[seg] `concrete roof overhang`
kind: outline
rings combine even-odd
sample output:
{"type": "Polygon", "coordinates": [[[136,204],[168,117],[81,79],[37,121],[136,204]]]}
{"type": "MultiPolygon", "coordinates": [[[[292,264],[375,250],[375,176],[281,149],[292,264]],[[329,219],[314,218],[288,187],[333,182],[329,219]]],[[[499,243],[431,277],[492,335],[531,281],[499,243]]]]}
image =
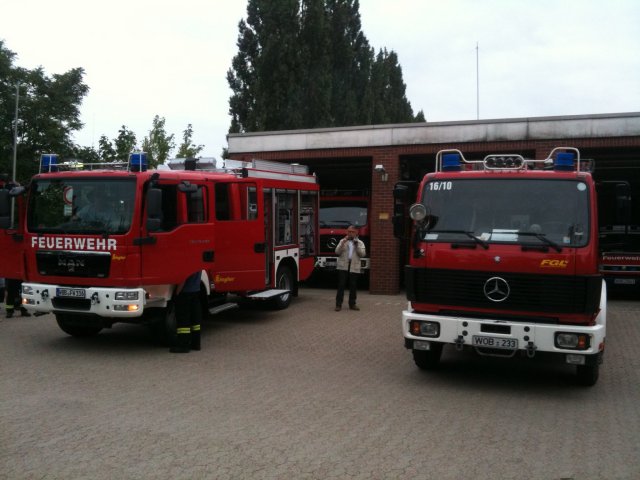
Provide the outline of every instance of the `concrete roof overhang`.
{"type": "Polygon", "coordinates": [[[235,134],[227,135],[229,154],[326,149],[357,148],[448,143],[485,142],[610,137],[640,136],[640,112],[623,113],[482,120],[358,126],[350,127],[281,131],[235,134]]]}

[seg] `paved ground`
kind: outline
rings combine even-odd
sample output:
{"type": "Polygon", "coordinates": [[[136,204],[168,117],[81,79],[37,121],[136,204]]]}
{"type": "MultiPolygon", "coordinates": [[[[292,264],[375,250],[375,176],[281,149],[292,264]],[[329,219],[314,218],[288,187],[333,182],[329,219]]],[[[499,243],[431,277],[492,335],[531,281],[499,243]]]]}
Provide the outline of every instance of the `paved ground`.
{"type": "Polygon", "coordinates": [[[405,304],[404,297],[360,294],[361,311],[333,311],[333,290],[305,288],[287,311],[276,312],[251,309],[228,312],[204,322],[203,351],[179,356],[152,345],[144,329],[120,324],[92,339],[74,339],[61,332],[51,316],[0,321],[0,479],[214,478],[219,479],[428,479],[640,479],[640,301],[613,301],[610,305],[608,348],[599,383],[593,388],[576,387],[570,367],[529,362],[525,360],[504,361],[445,351],[441,370],[430,374],[419,371],[404,348],[400,331],[400,312],[405,304]]]}

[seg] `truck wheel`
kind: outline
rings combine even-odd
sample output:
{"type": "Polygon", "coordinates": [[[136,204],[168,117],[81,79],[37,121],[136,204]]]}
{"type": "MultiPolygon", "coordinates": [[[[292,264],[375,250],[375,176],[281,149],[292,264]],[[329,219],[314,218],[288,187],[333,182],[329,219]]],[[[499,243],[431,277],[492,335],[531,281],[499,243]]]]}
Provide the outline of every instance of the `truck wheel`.
{"type": "Polygon", "coordinates": [[[97,335],[103,328],[103,326],[95,323],[92,318],[91,321],[85,317],[61,314],[55,314],[57,323],[63,332],[75,337],[89,337],[97,335]],[[89,322],[86,324],[83,322],[89,322]]]}
{"type": "Polygon", "coordinates": [[[412,350],[414,362],[420,369],[425,370],[431,370],[437,367],[440,361],[441,356],[443,348],[443,344],[439,343],[431,343],[431,350],[426,351],[424,350],[412,350]]]}
{"type": "Polygon", "coordinates": [[[580,385],[585,386],[592,386],[596,384],[599,377],[599,365],[577,365],[576,368],[577,380],[580,385]]]}
{"type": "Polygon", "coordinates": [[[275,289],[284,289],[289,290],[289,292],[278,296],[273,299],[271,304],[273,308],[279,310],[286,309],[289,305],[291,301],[292,293],[294,286],[294,279],[293,274],[290,268],[284,265],[279,267],[276,276],[275,289]]]}
{"type": "Polygon", "coordinates": [[[152,323],[149,324],[153,338],[156,342],[162,346],[169,347],[174,343],[174,338],[176,334],[176,321],[174,303],[169,301],[167,307],[163,308],[154,309],[153,318],[152,323]]]}

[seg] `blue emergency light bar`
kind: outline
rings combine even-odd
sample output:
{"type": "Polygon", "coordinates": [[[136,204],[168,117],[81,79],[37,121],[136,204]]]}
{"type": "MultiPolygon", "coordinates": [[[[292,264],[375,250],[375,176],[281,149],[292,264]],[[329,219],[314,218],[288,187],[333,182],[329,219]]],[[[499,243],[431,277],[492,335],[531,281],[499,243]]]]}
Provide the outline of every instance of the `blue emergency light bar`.
{"type": "Polygon", "coordinates": [[[554,164],[554,170],[559,171],[572,171],[576,168],[574,166],[575,154],[572,152],[562,152],[557,154],[554,164]]]}
{"type": "Polygon", "coordinates": [[[129,154],[129,167],[130,171],[137,172],[143,172],[147,170],[148,165],[147,158],[147,154],[144,152],[138,152],[129,154]]]}
{"type": "Polygon", "coordinates": [[[461,171],[461,158],[459,154],[455,153],[449,153],[442,156],[442,171],[461,171]]]}
{"type": "Polygon", "coordinates": [[[40,158],[40,173],[58,172],[58,154],[42,154],[40,158]]]}

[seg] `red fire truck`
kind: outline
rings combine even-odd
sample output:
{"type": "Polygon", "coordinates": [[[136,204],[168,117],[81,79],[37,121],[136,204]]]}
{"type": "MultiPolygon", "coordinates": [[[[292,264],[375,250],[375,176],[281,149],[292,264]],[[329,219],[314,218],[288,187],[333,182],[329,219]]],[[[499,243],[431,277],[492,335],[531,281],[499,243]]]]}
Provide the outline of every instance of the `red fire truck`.
{"type": "MultiPolygon", "coordinates": [[[[203,169],[199,161],[192,159],[171,165],[172,169],[147,170],[145,154],[132,154],[129,162],[97,166],[101,170],[80,170],[77,163],[65,161],[67,169],[52,155],[43,158],[41,172],[32,179],[28,189],[18,188],[11,191],[12,196],[26,195],[20,215],[23,220],[18,231],[3,231],[0,275],[24,264],[23,305],[32,312],[54,313],[61,329],[74,337],[93,335],[117,322],[148,324],[165,335],[171,335],[175,322],[172,305],[177,285],[195,271],[202,271],[201,299],[204,307],[230,295],[267,300],[276,308],[286,308],[298,290],[298,282],[312,274],[316,256],[319,191],[315,176],[308,175],[302,166],[260,161],[238,163],[225,169],[203,169]]],[[[0,198],[6,205],[9,196],[4,194],[0,198]]]]}
{"type": "Polygon", "coordinates": [[[601,258],[600,267],[608,286],[610,292],[640,292],[640,220],[632,215],[632,211],[639,211],[637,203],[640,198],[639,185],[625,180],[604,180],[597,182],[599,217],[599,227],[601,258]]]}
{"type": "MultiPolygon", "coordinates": [[[[584,385],[596,384],[605,347],[606,325],[606,285],[599,270],[597,203],[595,185],[591,175],[581,167],[579,150],[563,146],[553,150],[546,160],[525,160],[521,155],[489,155],[481,160],[466,160],[459,150],[440,151],[436,158],[436,171],[425,176],[419,188],[417,203],[410,207],[410,216],[414,221],[409,265],[405,266],[405,285],[410,307],[401,316],[406,348],[412,351],[415,364],[422,369],[432,369],[439,363],[444,345],[450,345],[458,350],[471,349],[481,355],[511,357],[518,354],[532,358],[541,353],[577,367],[577,380],[584,385]]],[[[406,189],[398,185],[394,190],[395,199],[401,199],[406,189]]]]}
{"type": "Polygon", "coordinates": [[[322,190],[320,196],[319,227],[320,236],[319,255],[316,262],[316,268],[321,271],[334,271],[337,266],[337,257],[335,249],[339,241],[346,236],[346,232],[349,225],[355,225],[359,230],[359,237],[365,244],[367,257],[361,259],[361,268],[365,273],[369,268],[369,233],[368,216],[370,201],[369,197],[365,191],[340,190],[322,190]]]}

